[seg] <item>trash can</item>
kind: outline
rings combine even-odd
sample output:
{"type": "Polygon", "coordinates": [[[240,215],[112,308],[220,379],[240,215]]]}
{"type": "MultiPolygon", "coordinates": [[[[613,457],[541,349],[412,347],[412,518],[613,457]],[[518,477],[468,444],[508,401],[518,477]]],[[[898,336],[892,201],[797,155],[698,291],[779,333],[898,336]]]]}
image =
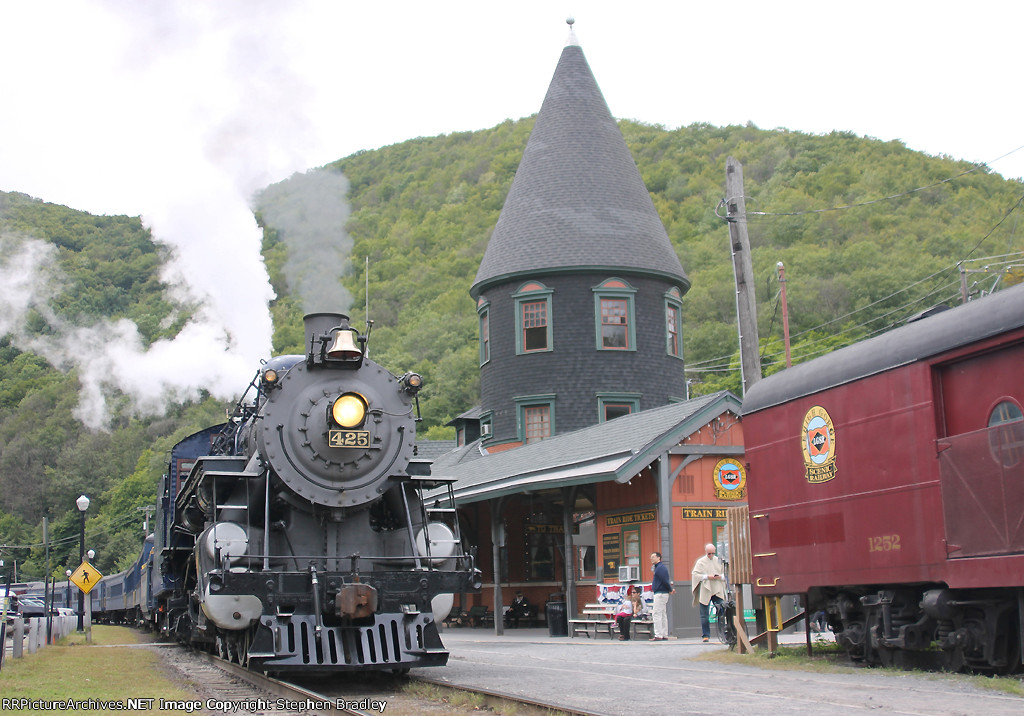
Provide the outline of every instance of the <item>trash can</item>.
{"type": "Polygon", "coordinates": [[[550,636],[554,637],[559,636],[566,637],[568,633],[566,603],[563,601],[548,601],[545,606],[545,612],[550,636]]]}

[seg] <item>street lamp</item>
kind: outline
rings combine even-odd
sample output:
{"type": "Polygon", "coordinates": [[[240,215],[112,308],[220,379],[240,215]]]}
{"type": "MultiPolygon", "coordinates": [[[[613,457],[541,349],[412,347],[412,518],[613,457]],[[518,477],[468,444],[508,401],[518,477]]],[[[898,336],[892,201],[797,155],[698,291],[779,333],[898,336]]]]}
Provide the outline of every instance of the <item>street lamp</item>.
{"type": "MultiPolygon", "coordinates": [[[[77,508],[80,512],[81,517],[80,528],[80,563],[84,562],[85,558],[85,520],[86,512],[90,504],[89,498],[83,494],[76,501],[77,508]]],[[[78,616],[77,629],[80,633],[84,631],[84,611],[85,607],[84,594],[80,589],[78,603],[78,616]]]]}
{"type": "Polygon", "coordinates": [[[71,609],[71,583],[70,578],[73,573],[71,569],[66,569],[65,572],[67,580],[66,585],[66,606],[71,609]]]}

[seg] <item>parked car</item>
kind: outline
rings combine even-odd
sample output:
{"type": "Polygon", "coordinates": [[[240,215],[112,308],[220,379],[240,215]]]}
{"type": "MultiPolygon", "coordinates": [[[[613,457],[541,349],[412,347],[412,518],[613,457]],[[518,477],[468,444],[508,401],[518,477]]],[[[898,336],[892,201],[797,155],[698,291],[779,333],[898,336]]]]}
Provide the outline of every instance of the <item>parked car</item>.
{"type": "Polygon", "coordinates": [[[22,617],[26,619],[37,617],[42,617],[46,615],[46,610],[44,602],[40,599],[28,598],[21,598],[19,601],[19,608],[22,617]]]}

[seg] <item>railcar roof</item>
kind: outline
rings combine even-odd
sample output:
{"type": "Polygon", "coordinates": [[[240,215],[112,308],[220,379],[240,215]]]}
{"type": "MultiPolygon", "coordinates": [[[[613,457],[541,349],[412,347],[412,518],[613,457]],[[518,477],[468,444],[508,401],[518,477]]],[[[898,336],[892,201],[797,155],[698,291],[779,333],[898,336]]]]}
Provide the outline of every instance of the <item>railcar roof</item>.
{"type": "Polygon", "coordinates": [[[909,324],[810,361],[796,365],[759,381],[752,386],[744,398],[742,411],[744,415],[908,364],[1024,326],[1024,285],[1018,285],[909,324]]]}

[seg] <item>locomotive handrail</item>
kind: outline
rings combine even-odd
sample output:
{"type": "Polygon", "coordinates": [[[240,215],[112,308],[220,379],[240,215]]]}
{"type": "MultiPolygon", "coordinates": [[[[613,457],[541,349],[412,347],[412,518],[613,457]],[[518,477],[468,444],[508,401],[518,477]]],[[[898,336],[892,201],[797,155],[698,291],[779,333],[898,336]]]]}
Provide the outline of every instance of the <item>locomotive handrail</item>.
{"type": "MultiPolygon", "coordinates": [[[[293,562],[302,561],[326,563],[332,562],[349,561],[356,557],[361,561],[382,562],[408,562],[416,559],[417,555],[412,554],[396,555],[342,555],[327,557],[323,555],[279,555],[271,554],[270,559],[271,563],[279,564],[285,562],[293,562]]],[[[263,562],[263,555],[240,555],[232,558],[232,564],[257,564],[263,562]]],[[[463,552],[448,558],[461,563],[468,562],[472,563],[472,556],[463,552]]],[[[434,571],[448,571],[439,566],[427,565],[418,567],[423,570],[434,571]]],[[[306,572],[307,568],[297,567],[291,572],[306,572]]]]}

